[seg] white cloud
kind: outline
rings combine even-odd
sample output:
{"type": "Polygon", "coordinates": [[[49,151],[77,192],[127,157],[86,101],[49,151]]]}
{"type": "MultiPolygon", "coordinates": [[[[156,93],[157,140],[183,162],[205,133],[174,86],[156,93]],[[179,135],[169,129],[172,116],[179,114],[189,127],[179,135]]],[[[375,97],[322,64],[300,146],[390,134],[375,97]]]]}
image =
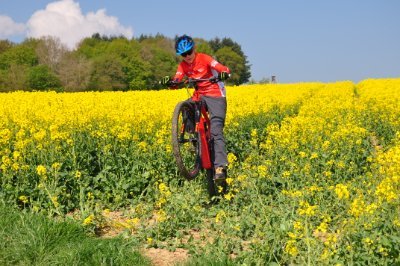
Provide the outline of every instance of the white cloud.
{"type": "Polygon", "coordinates": [[[0,15],[0,39],[5,39],[9,37],[10,36],[24,34],[24,33],[26,29],[25,25],[22,23],[18,23],[14,22],[12,18],[9,17],[4,15],[0,15]]]}
{"type": "Polygon", "coordinates": [[[76,44],[84,38],[90,36],[95,33],[100,33],[100,35],[111,35],[116,36],[123,35],[130,39],[133,35],[133,31],[131,27],[125,27],[121,25],[116,17],[108,16],[105,9],[101,9],[95,12],[90,12],[85,15],[82,12],[79,3],[75,2],[72,0],[60,0],[62,1],[53,2],[47,5],[45,9],[37,11],[33,14],[27,23],[27,33],[28,37],[39,38],[43,36],[53,36],[57,37],[70,48],[75,48],[76,44]]]}

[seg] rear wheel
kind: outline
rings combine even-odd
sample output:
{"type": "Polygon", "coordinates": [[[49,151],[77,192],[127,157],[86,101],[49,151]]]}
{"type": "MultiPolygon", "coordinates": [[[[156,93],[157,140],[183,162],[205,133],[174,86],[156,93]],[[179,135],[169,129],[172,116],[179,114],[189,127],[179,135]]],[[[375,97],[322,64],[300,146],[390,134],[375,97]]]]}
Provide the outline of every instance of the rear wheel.
{"type": "Polygon", "coordinates": [[[200,144],[198,133],[194,129],[194,122],[195,118],[193,105],[188,102],[185,101],[178,103],[174,110],[172,122],[172,141],[173,151],[180,174],[190,181],[198,175],[201,168],[200,153],[200,144]]]}

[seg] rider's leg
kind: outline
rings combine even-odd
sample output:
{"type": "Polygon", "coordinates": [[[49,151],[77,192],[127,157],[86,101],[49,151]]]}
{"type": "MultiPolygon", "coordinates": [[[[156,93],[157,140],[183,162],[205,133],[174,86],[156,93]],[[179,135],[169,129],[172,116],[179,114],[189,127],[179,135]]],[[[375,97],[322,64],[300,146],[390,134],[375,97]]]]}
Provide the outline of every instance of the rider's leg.
{"type": "Polygon", "coordinates": [[[214,144],[214,166],[217,170],[218,167],[223,167],[225,171],[228,164],[227,158],[227,154],[225,144],[225,139],[223,133],[226,115],[227,106],[227,102],[225,97],[211,97],[203,96],[202,98],[204,102],[206,102],[208,110],[210,114],[211,130],[211,140],[214,144]]]}

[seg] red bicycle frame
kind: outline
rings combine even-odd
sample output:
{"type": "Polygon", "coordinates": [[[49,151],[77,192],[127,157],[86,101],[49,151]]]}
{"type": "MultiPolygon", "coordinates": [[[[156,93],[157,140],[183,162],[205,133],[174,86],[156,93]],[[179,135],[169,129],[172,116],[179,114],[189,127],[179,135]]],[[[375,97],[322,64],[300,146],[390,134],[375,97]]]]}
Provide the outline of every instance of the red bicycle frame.
{"type": "Polygon", "coordinates": [[[200,112],[201,112],[200,118],[198,123],[196,123],[196,131],[198,131],[200,136],[201,146],[201,151],[200,151],[202,167],[205,169],[211,169],[212,167],[211,159],[211,155],[209,147],[210,133],[210,120],[207,112],[205,106],[201,103],[201,108],[200,112]]]}
{"type": "Polygon", "coordinates": [[[201,96],[198,92],[195,84],[198,82],[209,81],[216,82],[220,81],[215,77],[208,79],[190,79],[183,82],[172,83],[176,85],[183,84],[191,84],[195,88],[195,92],[193,94],[191,98],[195,105],[195,113],[196,111],[195,120],[196,124],[195,125],[195,132],[198,132],[199,136],[200,146],[200,153],[201,167],[208,170],[213,168],[212,157],[212,153],[210,147],[209,142],[211,138],[210,125],[210,121],[208,113],[206,107],[205,103],[201,100],[201,96]]]}
{"type": "Polygon", "coordinates": [[[201,100],[201,96],[196,90],[192,97],[192,99],[199,110],[199,118],[196,124],[196,133],[198,131],[201,144],[200,147],[201,147],[200,151],[202,168],[207,169],[212,169],[211,154],[209,146],[209,141],[211,137],[210,128],[210,121],[207,110],[205,104],[201,100]]]}

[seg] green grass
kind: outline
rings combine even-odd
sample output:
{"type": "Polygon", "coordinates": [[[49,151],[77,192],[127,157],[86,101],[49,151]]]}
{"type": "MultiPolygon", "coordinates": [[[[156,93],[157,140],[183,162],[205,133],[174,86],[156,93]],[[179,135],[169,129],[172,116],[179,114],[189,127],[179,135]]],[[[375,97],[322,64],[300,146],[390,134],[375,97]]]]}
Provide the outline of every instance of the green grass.
{"type": "Polygon", "coordinates": [[[56,221],[37,214],[26,213],[6,207],[0,204],[0,265],[150,265],[149,261],[142,256],[136,251],[137,247],[133,239],[128,240],[120,238],[101,239],[88,236],[83,227],[75,222],[56,221]]]}

